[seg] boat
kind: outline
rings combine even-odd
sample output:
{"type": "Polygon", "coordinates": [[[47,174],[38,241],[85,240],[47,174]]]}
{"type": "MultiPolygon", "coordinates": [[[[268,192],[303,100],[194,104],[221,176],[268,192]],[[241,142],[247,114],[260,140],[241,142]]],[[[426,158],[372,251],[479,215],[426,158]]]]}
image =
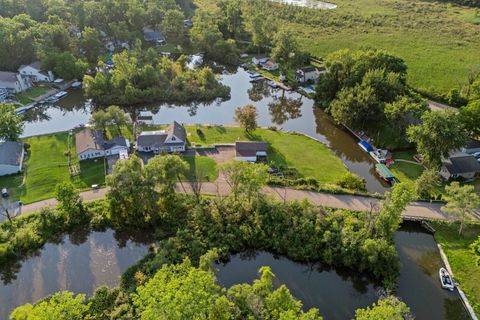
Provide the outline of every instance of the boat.
{"type": "Polygon", "coordinates": [[[249,76],[252,80],[253,79],[264,77],[260,74],[256,73],[252,74],[249,76]]]}
{"type": "Polygon", "coordinates": [[[277,83],[274,81],[270,80],[269,82],[268,80],[268,85],[273,88],[276,89],[279,87],[277,83]]]}
{"type": "Polygon", "coordinates": [[[57,99],[57,101],[62,98],[66,96],[68,93],[65,91],[61,91],[57,93],[53,96],[53,97],[57,99]]]}
{"type": "Polygon", "coordinates": [[[381,150],[372,150],[374,151],[370,151],[369,154],[377,163],[385,164],[386,163],[386,159],[382,154],[381,150]]]}
{"type": "Polygon", "coordinates": [[[374,149],[368,142],[364,140],[360,140],[358,144],[364,151],[368,153],[372,151],[374,151],[374,149]]]}
{"type": "Polygon", "coordinates": [[[442,288],[452,291],[454,290],[454,285],[452,277],[450,275],[446,269],[442,267],[439,271],[439,275],[441,283],[442,288]]]}
{"type": "Polygon", "coordinates": [[[46,100],[45,98],[45,103],[49,104],[57,102],[59,99],[54,96],[52,96],[48,97],[46,100]]]}
{"type": "Polygon", "coordinates": [[[78,81],[76,81],[72,83],[71,87],[75,89],[76,88],[80,88],[82,86],[82,82],[78,81]]]}
{"type": "Polygon", "coordinates": [[[391,171],[383,164],[380,163],[375,165],[375,170],[377,173],[383,180],[391,185],[394,185],[395,183],[395,177],[391,171]]]}

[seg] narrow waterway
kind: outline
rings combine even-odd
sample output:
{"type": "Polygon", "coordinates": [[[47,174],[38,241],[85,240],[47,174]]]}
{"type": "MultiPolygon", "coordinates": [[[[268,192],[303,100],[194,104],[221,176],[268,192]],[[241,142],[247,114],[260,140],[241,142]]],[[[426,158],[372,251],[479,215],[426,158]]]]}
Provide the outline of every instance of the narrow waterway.
{"type": "MultiPolygon", "coordinates": [[[[354,319],[355,309],[363,308],[377,301],[380,288],[364,275],[359,275],[351,270],[337,269],[329,269],[319,264],[305,264],[294,262],[282,256],[276,256],[267,252],[248,252],[233,256],[228,263],[217,265],[219,282],[226,287],[245,282],[250,283],[258,277],[258,269],[262,266],[270,266],[276,277],[275,282],[277,286],[285,284],[296,298],[302,301],[305,309],[318,308],[326,320],[340,319],[354,319]]],[[[457,292],[450,292],[441,288],[438,276],[438,270],[443,265],[432,235],[426,232],[417,224],[406,223],[395,235],[395,242],[401,261],[401,271],[397,281],[397,287],[396,294],[410,307],[415,319],[433,319],[440,320],[469,319],[457,292]]]]}
{"type": "MultiPolygon", "coordinates": [[[[342,160],[349,170],[365,178],[368,191],[384,193],[387,188],[375,174],[373,160],[359,148],[355,139],[345,131],[334,124],[330,117],[314,105],[313,100],[304,97],[297,93],[290,93],[272,89],[268,86],[266,82],[250,83],[249,74],[242,69],[230,73],[225,71],[222,75],[222,82],[231,88],[231,98],[226,101],[218,101],[211,103],[201,103],[187,105],[155,104],[143,107],[154,113],[154,122],[162,124],[170,123],[175,120],[184,123],[230,125],[235,125],[234,118],[235,107],[253,103],[257,107],[259,114],[258,122],[261,127],[276,126],[285,130],[297,131],[311,136],[325,144],[342,160]]],[[[32,120],[25,125],[24,136],[28,136],[68,130],[78,125],[87,123],[91,109],[84,97],[81,90],[72,90],[67,97],[63,99],[55,106],[38,108],[28,113],[32,120]]],[[[322,170],[321,163],[318,170],[322,170]]]]}
{"type": "Polygon", "coordinates": [[[77,294],[81,293],[90,295],[99,287],[103,285],[114,287],[118,285],[121,274],[129,267],[145,256],[148,250],[148,245],[131,241],[121,236],[115,237],[113,230],[108,230],[104,232],[80,232],[63,237],[60,243],[48,243],[36,254],[10,268],[1,270],[0,297],[0,319],[8,319],[8,316],[15,307],[28,303],[32,303],[58,291],[68,290],[77,294]]]}

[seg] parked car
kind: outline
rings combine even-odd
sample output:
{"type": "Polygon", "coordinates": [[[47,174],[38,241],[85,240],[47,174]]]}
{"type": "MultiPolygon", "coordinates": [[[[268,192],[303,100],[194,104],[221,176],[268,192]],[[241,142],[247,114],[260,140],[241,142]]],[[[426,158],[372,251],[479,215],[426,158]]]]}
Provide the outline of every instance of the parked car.
{"type": "Polygon", "coordinates": [[[91,185],[91,188],[94,189],[98,189],[99,187],[99,185],[98,184],[95,184],[91,185]]]}
{"type": "Polygon", "coordinates": [[[9,197],[8,190],[6,188],[2,188],[1,193],[2,197],[5,198],[9,197]]]}
{"type": "Polygon", "coordinates": [[[480,159],[480,152],[476,152],[472,154],[476,159],[480,159]]]}

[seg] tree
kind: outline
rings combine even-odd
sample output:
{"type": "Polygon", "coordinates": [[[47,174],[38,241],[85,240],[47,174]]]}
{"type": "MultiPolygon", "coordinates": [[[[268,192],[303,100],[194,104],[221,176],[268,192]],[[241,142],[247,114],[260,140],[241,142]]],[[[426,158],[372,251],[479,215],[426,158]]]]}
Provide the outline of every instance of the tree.
{"type": "Polygon", "coordinates": [[[449,110],[434,112],[426,112],[422,117],[422,123],[417,125],[410,126],[407,130],[407,136],[410,141],[416,144],[417,150],[422,156],[425,162],[429,167],[434,168],[438,167],[441,163],[442,157],[447,157],[452,150],[456,150],[464,146],[466,142],[466,133],[456,112],[450,109],[449,110]]]}
{"type": "Polygon", "coordinates": [[[55,75],[63,78],[68,80],[73,79],[81,79],[87,70],[88,68],[88,63],[81,59],[77,59],[69,52],[60,52],[54,51],[46,54],[43,60],[43,65],[48,69],[53,71],[55,75]]]}
{"type": "Polygon", "coordinates": [[[479,207],[480,205],[480,198],[474,189],[474,185],[468,185],[460,186],[460,183],[455,181],[445,187],[446,194],[445,194],[444,199],[447,203],[441,209],[450,214],[457,220],[460,222],[459,229],[459,235],[461,235],[464,224],[468,221],[472,219],[472,216],[479,207]]]}
{"type": "Polygon", "coordinates": [[[175,193],[175,187],[177,182],[181,181],[181,178],[188,169],[188,164],[177,155],[165,155],[163,156],[159,155],[149,160],[149,161],[145,167],[146,177],[159,189],[162,196],[169,197],[173,196],[175,193]]]}
{"type": "Polygon", "coordinates": [[[374,303],[372,307],[368,307],[361,309],[356,310],[355,315],[355,320],[404,320],[409,315],[410,311],[407,305],[403,302],[394,296],[392,296],[379,300],[376,304],[374,303]]]}
{"type": "Polygon", "coordinates": [[[38,302],[34,305],[30,304],[26,304],[15,309],[10,316],[10,320],[25,320],[48,319],[83,319],[85,314],[88,309],[88,306],[84,304],[85,299],[85,295],[80,294],[75,297],[73,293],[64,291],[65,292],[59,292],[38,302]]]}
{"type": "Polygon", "coordinates": [[[258,113],[256,107],[250,104],[243,107],[237,107],[235,110],[235,118],[234,116],[235,121],[243,127],[247,133],[254,130],[258,127],[257,122],[258,113]]]}
{"type": "Polygon", "coordinates": [[[170,10],[166,11],[163,20],[162,24],[163,28],[167,34],[171,34],[172,36],[177,37],[181,35],[183,35],[184,25],[184,20],[185,18],[183,14],[180,10],[174,9],[175,10],[170,10]]]}
{"type": "Polygon", "coordinates": [[[385,199],[382,203],[382,206],[375,220],[375,234],[376,236],[387,240],[392,239],[395,232],[402,222],[402,213],[410,202],[412,198],[412,193],[409,187],[405,184],[401,183],[396,183],[392,192],[387,192],[385,195],[385,199]]]}
{"type": "Polygon", "coordinates": [[[99,110],[97,111],[92,113],[91,117],[89,121],[90,126],[96,130],[102,131],[105,134],[107,131],[107,126],[109,122],[109,117],[107,113],[103,110],[99,110]]]}
{"type": "Polygon", "coordinates": [[[84,208],[83,203],[80,197],[80,193],[76,189],[71,182],[64,182],[57,185],[56,188],[56,198],[58,202],[57,208],[66,218],[66,224],[69,226],[75,226],[79,224],[86,219],[86,213],[84,208]]]}
{"type": "Polygon", "coordinates": [[[417,197],[423,199],[427,199],[431,197],[431,195],[435,193],[437,189],[441,182],[437,170],[433,169],[428,169],[423,171],[421,175],[419,176],[415,182],[415,193],[417,197]]]}
{"type": "Polygon", "coordinates": [[[0,103],[0,140],[11,141],[17,141],[19,137],[23,132],[23,123],[21,118],[17,115],[15,105],[11,104],[0,103]]]}
{"type": "Polygon", "coordinates": [[[480,99],[472,101],[466,106],[460,109],[460,120],[463,124],[468,133],[471,137],[476,138],[480,137],[480,99]]]}
{"type": "Polygon", "coordinates": [[[268,13],[268,9],[264,7],[264,4],[256,1],[249,2],[248,11],[245,15],[245,23],[246,31],[251,34],[251,39],[252,43],[257,49],[259,54],[263,50],[267,49],[270,45],[272,41],[275,30],[275,24],[272,20],[272,16],[268,13]]]}
{"type": "Polygon", "coordinates": [[[239,37],[242,31],[243,23],[242,11],[241,6],[241,0],[233,0],[231,1],[220,2],[219,5],[221,9],[225,14],[225,18],[226,30],[229,34],[230,37],[237,38],[239,37]]]}
{"type": "Polygon", "coordinates": [[[108,107],[106,111],[107,119],[108,123],[114,124],[117,128],[119,136],[120,134],[121,136],[121,127],[124,126],[128,125],[130,123],[130,119],[128,115],[119,107],[114,105],[109,107],[108,107]]]}
{"type": "Polygon", "coordinates": [[[86,27],[82,33],[81,45],[85,51],[85,55],[88,62],[93,65],[97,64],[97,60],[100,55],[102,51],[103,46],[99,36],[99,32],[95,29],[90,27],[86,27]]]}
{"type": "Polygon", "coordinates": [[[477,257],[477,263],[480,267],[480,235],[477,240],[470,245],[472,251],[477,257]]]}
{"type": "Polygon", "coordinates": [[[107,185],[111,188],[107,194],[107,198],[111,214],[111,219],[114,226],[119,227],[129,227],[133,228],[149,226],[155,223],[156,215],[158,208],[157,202],[158,198],[158,194],[155,190],[155,186],[151,179],[147,179],[143,169],[141,160],[133,155],[130,159],[120,161],[116,163],[113,169],[113,173],[107,177],[107,185]]]}
{"type": "Polygon", "coordinates": [[[243,161],[234,160],[230,162],[225,163],[220,166],[220,170],[224,176],[226,181],[230,188],[231,193],[236,201],[243,194],[250,202],[254,195],[259,195],[262,189],[266,184],[268,177],[267,167],[262,164],[253,164],[243,161]]]}
{"type": "Polygon", "coordinates": [[[410,97],[406,96],[400,96],[398,99],[390,103],[387,103],[384,110],[386,118],[391,126],[392,126],[400,133],[405,133],[408,126],[417,122],[428,109],[428,104],[423,101],[416,101],[410,97]]]}
{"type": "Polygon", "coordinates": [[[273,39],[274,46],[271,54],[272,58],[279,62],[283,72],[285,75],[287,71],[295,68],[302,64],[307,55],[300,51],[299,46],[296,40],[297,39],[293,33],[290,29],[282,29],[276,33],[273,39]]]}

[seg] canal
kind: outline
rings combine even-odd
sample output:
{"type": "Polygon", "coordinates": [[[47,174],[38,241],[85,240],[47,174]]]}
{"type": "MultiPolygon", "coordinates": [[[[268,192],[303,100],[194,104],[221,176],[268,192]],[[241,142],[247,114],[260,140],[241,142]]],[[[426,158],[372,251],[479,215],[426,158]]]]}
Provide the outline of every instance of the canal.
{"type": "MultiPolygon", "coordinates": [[[[0,288],[0,319],[7,319],[9,313],[17,306],[33,302],[57,291],[66,290],[90,295],[100,286],[105,285],[113,287],[118,285],[121,274],[145,255],[149,249],[144,238],[135,242],[126,237],[114,234],[110,229],[105,232],[81,232],[65,236],[59,243],[49,243],[36,254],[29,257],[9,270],[2,270],[0,288]]],[[[352,319],[355,309],[365,307],[377,301],[380,288],[366,276],[350,270],[326,268],[320,264],[312,264],[308,265],[294,262],[284,257],[279,257],[267,252],[249,252],[232,256],[229,262],[217,265],[217,277],[220,284],[226,287],[245,282],[251,283],[257,276],[258,269],[262,266],[270,266],[276,276],[275,285],[285,284],[296,298],[301,300],[305,308],[317,307],[325,319],[352,319]]],[[[395,242],[401,261],[401,273],[397,280],[396,294],[407,303],[416,319],[469,319],[457,294],[441,289],[438,278],[438,270],[442,264],[433,236],[421,228],[419,224],[407,223],[395,234],[395,242]]]]}
{"type": "MultiPolygon", "coordinates": [[[[217,101],[210,103],[200,103],[187,105],[157,104],[140,107],[150,110],[154,115],[155,122],[162,124],[170,123],[175,120],[182,123],[195,124],[234,125],[234,112],[236,107],[248,104],[253,104],[257,107],[259,114],[258,122],[261,127],[275,126],[284,130],[297,131],[313,137],[328,146],[334,154],[340,158],[349,170],[365,178],[368,191],[383,193],[388,189],[379,179],[375,173],[373,160],[357,146],[357,141],[348,133],[334,124],[331,118],[320,109],[314,106],[313,100],[304,97],[297,93],[290,93],[268,87],[267,82],[250,83],[249,73],[240,68],[234,72],[223,71],[221,82],[231,87],[231,98],[226,101],[217,101]]],[[[42,107],[27,113],[31,121],[26,124],[24,136],[29,136],[68,130],[78,125],[88,123],[91,107],[87,102],[81,90],[72,90],[67,97],[59,101],[58,105],[49,107],[42,107]]]]}

